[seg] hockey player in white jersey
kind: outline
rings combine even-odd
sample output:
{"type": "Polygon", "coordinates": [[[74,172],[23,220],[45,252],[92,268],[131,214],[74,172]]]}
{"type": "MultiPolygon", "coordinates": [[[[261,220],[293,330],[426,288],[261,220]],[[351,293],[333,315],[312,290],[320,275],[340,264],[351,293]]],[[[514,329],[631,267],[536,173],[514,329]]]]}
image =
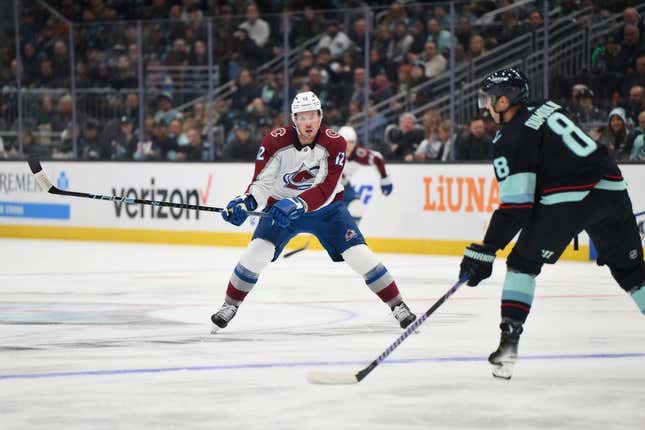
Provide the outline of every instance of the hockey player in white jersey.
{"type": "Polygon", "coordinates": [[[338,133],[344,138],[347,143],[346,156],[347,162],[343,171],[341,183],[344,185],[344,200],[347,206],[349,212],[357,223],[359,223],[365,208],[360,196],[355,190],[351,181],[352,177],[357,170],[365,166],[374,166],[377,170],[380,176],[380,187],[383,195],[387,196],[393,191],[393,184],[391,179],[387,173],[382,153],[358,146],[357,134],[353,127],[349,126],[344,126],[339,129],[338,133]]]}
{"type": "Polygon", "coordinates": [[[340,181],[346,158],[346,143],[344,138],[321,123],[323,115],[320,100],[312,91],[297,93],[291,105],[292,125],[274,129],[265,136],[257,154],[252,181],[243,194],[230,201],[222,215],[223,219],[239,227],[247,217],[247,212],[260,208],[269,213],[270,217],[262,218],[256,228],[252,240],[241,256],[228,284],[223,305],[211,318],[216,330],[226,327],[236,314],[240,305],[257,282],[261,271],[278,257],[289,240],[299,233],[306,232],[316,236],[333,261],[344,261],[365,280],[367,285],[389,308],[403,329],[417,318],[405,304],[392,276],[366,244],[363,236],[343,202],[343,187],[340,181]]]}

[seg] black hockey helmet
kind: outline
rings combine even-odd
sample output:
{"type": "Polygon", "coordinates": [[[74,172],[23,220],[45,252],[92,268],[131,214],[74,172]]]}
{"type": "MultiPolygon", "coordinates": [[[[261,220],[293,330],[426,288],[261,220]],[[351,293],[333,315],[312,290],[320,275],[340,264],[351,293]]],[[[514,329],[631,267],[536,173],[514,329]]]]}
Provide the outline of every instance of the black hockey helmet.
{"type": "Polygon", "coordinates": [[[528,80],[522,72],[514,68],[505,68],[488,75],[481,83],[478,98],[478,107],[481,109],[485,108],[488,101],[493,105],[496,103],[498,98],[505,95],[509,100],[511,106],[518,104],[527,104],[529,96],[529,89],[528,80]]]}

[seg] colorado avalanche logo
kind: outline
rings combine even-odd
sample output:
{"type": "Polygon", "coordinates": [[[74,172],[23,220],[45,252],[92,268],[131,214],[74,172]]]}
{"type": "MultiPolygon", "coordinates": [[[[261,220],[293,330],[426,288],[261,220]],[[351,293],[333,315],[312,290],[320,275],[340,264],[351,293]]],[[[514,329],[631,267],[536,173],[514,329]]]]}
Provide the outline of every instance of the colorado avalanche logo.
{"type": "Polygon", "coordinates": [[[327,129],[326,128],[325,133],[329,138],[331,138],[335,139],[340,137],[340,135],[333,130],[331,129],[327,129]]]}
{"type": "Polygon", "coordinates": [[[306,190],[312,187],[319,170],[319,166],[314,166],[309,168],[303,163],[295,172],[291,172],[284,175],[283,178],[286,187],[291,189],[302,190],[306,190]]]}
{"type": "Polygon", "coordinates": [[[356,237],[357,235],[356,231],[355,231],[352,229],[348,229],[345,234],[345,240],[348,241],[349,241],[356,237]]]}
{"type": "Polygon", "coordinates": [[[286,132],[285,128],[281,127],[276,129],[275,129],[270,132],[270,135],[275,138],[282,136],[286,134],[286,132]]]}

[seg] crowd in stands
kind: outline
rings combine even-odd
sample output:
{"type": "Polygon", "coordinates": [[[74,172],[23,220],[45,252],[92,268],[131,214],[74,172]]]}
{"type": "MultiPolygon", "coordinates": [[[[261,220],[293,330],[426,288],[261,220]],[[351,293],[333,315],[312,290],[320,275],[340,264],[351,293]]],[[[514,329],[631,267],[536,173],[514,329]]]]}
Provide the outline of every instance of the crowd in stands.
{"type": "MultiPolygon", "coordinates": [[[[325,1],[315,4],[321,11],[301,2],[256,2],[203,0],[157,0],[135,2],[124,0],[49,0],[49,4],[74,23],[74,43],[77,128],[72,127],[69,26],[36,3],[28,3],[20,12],[21,86],[32,92],[23,97],[23,156],[74,158],[72,142],[75,133],[79,159],[132,160],[253,160],[264,132],[289,121],[283,115],[285,79],[280,65],[257,69],[283,52],[284,30],[281,12],[290,9],[288,44],[299,54],[289,74],[288,98],[303,90],[316,91],[323,104],[326,123],[337,128],[349,122],[352,117],[366,110],[367,144],[381,151],[387,159],[405,162],[479,161],[488,159],[497,125],[487,116],[475,117],[463,124],[453,124],[437,110],[430,109],[414,115],[435,97],[432,86],[415,87],[446,72],[453,47],[457,65],[467,63],[520,35],[540,30],[545,20],[533,3],[488,17],[487,12],[513,4],[512,0],[458,2],[455,38],[451,36],[448,4],[417,4],[399,1],[369,2],[375,17],[370,31],[363,10],[333,11],[363,6],[363,1],[325,1]],[[192,73],[208,65],[207,18],[214,17],[212,58],[217,72],[215,86],[236,82],[230,95],[209,104],[198,98],[204,95],[204,81],[199,84],[192,73]],[[409,109],[393,124],[377,108],[397,94],[405,94],[409,109]],[[137,20],[142,20],[142,46],[138,46],[137,20]],[[186,71],[181,79],[167,70],[183,67],[186,71]],[[144,71],[144,82],[139,82],[139,61],[144,71]],[[138,89],[141,84],[146,92],[142,101],[138,89]],[[369,30],[369,52],[364,51],[369,30]],[[369,64],[369,74],[365,67],[365,55],[369,64]]],[[[590,52],[591,67],[574,76],[557,76],[552,85],[551,97],[563,104],[596,140],[609,148],[621,160],[645,160],[643,141],[645,118],[645,23],[629,2],[575,1],[553,1],[561,17],[586,6],[593,9],[590,20],[623,10],[623,27],[590,52]]],[[[17,132],[17,58],[12,28],[0,41],[0,130],[17,132]]],[[[0,142],[0,158],[17,157],[17,141],[6,136],[0,142]]]]}

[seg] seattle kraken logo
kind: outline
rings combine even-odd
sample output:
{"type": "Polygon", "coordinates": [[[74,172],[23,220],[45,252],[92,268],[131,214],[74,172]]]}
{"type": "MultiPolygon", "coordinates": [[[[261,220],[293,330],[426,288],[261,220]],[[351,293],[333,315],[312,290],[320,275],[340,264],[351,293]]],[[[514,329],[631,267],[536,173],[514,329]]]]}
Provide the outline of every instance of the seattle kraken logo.
{"type": "Polygon", "coordinates": [[[299,190],[306,190],[312,187],[316,177],[320,168],[319,166],[307,167],[303,162],[300,167],[294,172],[288,173],[283,176],[284,183],[287,188],[299,190]]]}

